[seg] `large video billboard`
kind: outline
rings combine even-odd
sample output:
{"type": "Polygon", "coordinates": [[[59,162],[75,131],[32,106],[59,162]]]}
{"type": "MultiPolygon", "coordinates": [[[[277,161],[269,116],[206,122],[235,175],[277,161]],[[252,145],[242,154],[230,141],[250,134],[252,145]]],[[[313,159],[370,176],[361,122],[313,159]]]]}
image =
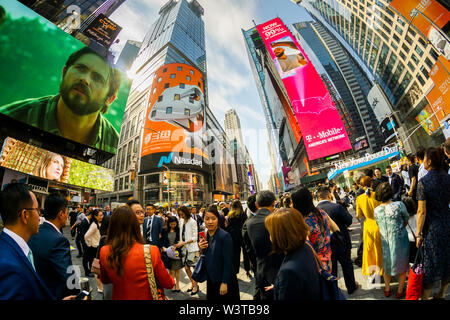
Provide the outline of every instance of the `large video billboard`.
{"type": "Polygon", "coordinates": [[[80,161],[36,147],[12,138],[7,138],[4,142],[0,156],[0,166],[27,174],[46,179],[72,185],[98,190],[109,191],[113,191],[114,171],[103,167],[80,161]]]}
{"type": "Polygon", "coordinates": [[[438,121],[441,122],[450,114],[450,73],[443,64],[441,59],[439,59],[432,68],[430,72],[430,78],[434,81],[434,86],[432,90],[427,94],[427,100],[429,101],[431,108],[435,114],[438,121]]]}
{"type": "Polygon", "coordinates": [[[279,17],[262,24],[256,27],[263,40],[283,82],[294,110],[305,144],[309,160],[313,160],[344,151],[352,148],[343,124],[331,97],[317,72],[303,50],[279,17]]]}
{"type": "Polygon", "coordinates": [[[129,79],[107,63],[105,57],[96,53],[30,9],[15,1],[2,1],[0,5],[6,10],[6,19],[0,27],[1,48],[0,53],[0,115],[2,120],[6,121],[11,118],[24,123],[24,132],[27,126],[32,126],[51,136],[55,136],[112,154],[116,153],[124,111],[131,84],[129,79]]]}
{"type": "Polygon", "coordinates": [[[203,137],[205,130],[204,124],[205,118],[205,102],[204,81],[202,73],[195,68],[186,64],[175,63],[162,66],[156,70],[149,97],[147,101],[148,105],[144,125],[141,148],[140,172],[145,173],[164,166],[172,168],[207,170],[203,159],[208,157],[204,152],[203,137]]]}

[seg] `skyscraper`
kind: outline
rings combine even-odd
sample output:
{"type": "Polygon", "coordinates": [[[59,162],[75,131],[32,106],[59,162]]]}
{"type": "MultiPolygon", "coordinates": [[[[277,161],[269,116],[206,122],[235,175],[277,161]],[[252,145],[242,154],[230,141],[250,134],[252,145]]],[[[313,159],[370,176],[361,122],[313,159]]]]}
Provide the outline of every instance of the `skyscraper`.
{"type": "Polygon", "coordinates": [[[225,113],[224,124],[224,128],[226,132],[228,137],[230,140],[237,139],[239,146],[243,148],[245,146],[244,143],[242,135],[240,120],[235,110],[234,109],[230,109],[225,113]]]}
{"type": "MultiPolygon", "coordinates": [[[[439,53],[428,38],[430,34],[424,34],[424,30],[419,27],[418,21],[425,20],[424,8],[419,1],[360,0],[353,1],[337,0],[304,0],[300,4],[332,34],[357,62],[370,81],[370,91],[381,88],[382,94],[371,107],[375,109],[381,106],[380,99],[387,105],[388,115],[396,118],[400,124],[398,132],[407,152],[412,152],[420,145],[437,145],[443,141],[442,129],[430,135],[424,130],[415,130],[420,127],[415,117],[429,105],[428,94],[435,85],[430,76],[430,70],[434,68],[439,58],[439,53]],[[416,6],[416,15],[405,16],[399,11],[405,11],[401,6],[411,6],[416,6]]],[[[436,2],[427,1],[427,5],[435,7],[441,16],[448,16],[448,7],[441,6],[436,2]]],[[[438,26],[434,25],[436,31],[445,34],[438,26]]],[[[431,16],[427,19],[432,20],[437,17],[431,16]]],[[[443,26],[447,21],[443,21],[443,26]]]]}
{"type": "Polygon", "coordinates": [[[72,15],[75,10],[76,15],[80,17],[80,24],[85,25],[85,20],[89,18],[91,21],[101,13],[106,16],[110,16],[125,0],[39,0],[35,1],[23,0],[18,0],[54,23],[60,25],[60,27],[64,26],[67,18],[72,15]]]}
{"type": "Polygon", "coordinates": [[[130,69],[133,63],[139,52],[142,43],[136,41],[128,40],[121,52],[117,60],[116,65],[119,68],[126,71],[130,69]]]}
{"type": "MultiPolygon", "coordinates": [[[[194,67],[202,72],[204,81],[203,85],[206,89],[206,60],[204,23],[202,19],[203,9],[196,0],[170,0],[160,8],[159,17],[151,26],[144,38],[138,54],[131,68],[134,78],[128,99],[122,126],[117,155],[106,163],[115,170],[115,182],[116,186],[114,195],[102,194],[103,198],[110,199],[123,202],[132,196],[146,202],[154,202],[167,201],[167,183],[164,184],[164,175],[154,162],[143,175],[137,175],[142,136],[147,108],[149,104],[149,97],[156,71],[162,66],[173,63],[181,63],[194,67]]],[[[203,201],[205,195],[208,191],[209,178],[202,173],[195,173],[191,171],[183,171],[171,170],[169,174],[172,188],[170,200],[176,202],[193,201],[198,202],[203,201]],[[192,188],[196,180],[195,186],[196,192],[192,188]]]]}
{"type": "MultiPolygon", "coordinates": [[[[318,57],[312,60],[318,70],[325,69],[319,74],[324,74],[326,78],[329,78],[337,90],[338,94],[343,99],[336,99],[335,104],[343,117],[344,123],[351,121],[351,124],[347,124],[346,129],[353,145],[357,139],[362,137],[367,139],[372,151],[379,151],[384,144],[376,117],[367,100],[367,95],[370,89],[369,85],[369,81],[352,57],[327,29],[319,22],[309,22],[297,23],[293,25],[301,44],[305,44],[305,50],[309,56],[318,57]]],[[[327,86],[330,93],[334,91],[333,86],[327,84],[330,82],[326,80],[324,82],[327,86]]]]}

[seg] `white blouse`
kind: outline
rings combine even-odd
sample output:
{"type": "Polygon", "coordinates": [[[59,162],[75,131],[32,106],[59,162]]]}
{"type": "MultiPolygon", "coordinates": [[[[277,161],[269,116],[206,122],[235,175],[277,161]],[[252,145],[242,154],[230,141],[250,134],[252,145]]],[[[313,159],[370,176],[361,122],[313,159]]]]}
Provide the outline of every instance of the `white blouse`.
{"type": "Polygon", "coordinates": [[[96,223],[92,223],[89,228],[85,235],[85,241],[88,246],[91,247],[97,248],[99,246],[99,242],[101,238],[100,232],[98,227],[97,227],[96,223]]]}

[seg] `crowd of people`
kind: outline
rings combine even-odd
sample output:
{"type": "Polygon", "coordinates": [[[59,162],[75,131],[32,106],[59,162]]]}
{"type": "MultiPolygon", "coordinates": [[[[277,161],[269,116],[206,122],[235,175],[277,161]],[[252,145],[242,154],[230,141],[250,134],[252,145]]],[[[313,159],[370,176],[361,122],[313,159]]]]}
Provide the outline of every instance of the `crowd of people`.
{"type": "Polygon", "coordinates": [[[424,286],[422,298],[427,300],[436,281],[441,281],[440,290],[433,297],[443,299],[449,284],[450,264],[449,240],[450,236],[450,181],[448,162],[450,147],[448,138],[445,151],[441,148],[419,149],[415,157],[408,157],[410,164],[396,175],[389,165],[384,176],[379,168],[353,173],[353,191],[346,187],[341,189],[332,182],[312,190],[305,187],[299,187],[277,199],[273,192],[266,190],[250,196],[244,209],[240,200],[198,207],[183,206],[160,208],[150,203],[143,205],[138,200],[131,200],[113,210],[107,205],[104,209],[91,206],[83,209],[80,204],[69,213],[68,201],[60,194],[51,194],[46,198],[41,211],[35,195],[22,184],[10,183],[0,194],[0,210],[4,226],[0,239],[0,299],[75,299],[80,287],[71,286],[71,255],[69,241],[61,230],[68,223],[86,277],[95,277],[98,290],[106,300],[165,300],[165,290],[180,292],[180,277],[183,269],[192,284],[186,292],[194,297],[200,290],[198,281],[206,281],[206,300],[240,300],[238,277],[242,253],[246,276],[255,278],[254,300],[273,300],[324,299],[319,277],[322,270],[338,277],[338,262],[341,266],[347,292],[350,296],[362,286],[355,280],[354,264],[360,265],[363,273],[371,283],[377,276],[383,279],[385,297],[391,296],[392,277],[398,278],[397,299],[404,299],[407,274],[418,247],[423,247],[424,286]],[[362,229],[357,260],[351,261],[352,244],[349,229],[354,220],[348,209],[351,205],[354,209],[362,229]],[[407,181],[403,172],[408,170],[407,181]]]}

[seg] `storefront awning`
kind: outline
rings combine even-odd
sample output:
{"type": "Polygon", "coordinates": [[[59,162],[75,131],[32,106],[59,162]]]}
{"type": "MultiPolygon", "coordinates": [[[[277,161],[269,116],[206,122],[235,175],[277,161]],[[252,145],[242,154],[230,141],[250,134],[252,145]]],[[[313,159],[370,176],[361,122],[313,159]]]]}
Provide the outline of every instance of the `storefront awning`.
{"type": "Polygon", "coordinates": [[[300,184],[307,184],[309,183],[318,181],[323,180],[327,178],[327,172],[323,172],[318,174],[310,176],[306,176],[300,179],[300,184]]]}
{"type": "Polygon", "coordinates": [[[366,156],[358,159],[351,159],[335,165],[335,169],[330,170],[327,175],[329,180],[335,179],[346,171],[352,171],[377,164],[377,163],[382,162],[393,157],[400,155],[397,147],[391,148],[385,147],[384,150],[374,154],[366,154],[366,156]]]}

